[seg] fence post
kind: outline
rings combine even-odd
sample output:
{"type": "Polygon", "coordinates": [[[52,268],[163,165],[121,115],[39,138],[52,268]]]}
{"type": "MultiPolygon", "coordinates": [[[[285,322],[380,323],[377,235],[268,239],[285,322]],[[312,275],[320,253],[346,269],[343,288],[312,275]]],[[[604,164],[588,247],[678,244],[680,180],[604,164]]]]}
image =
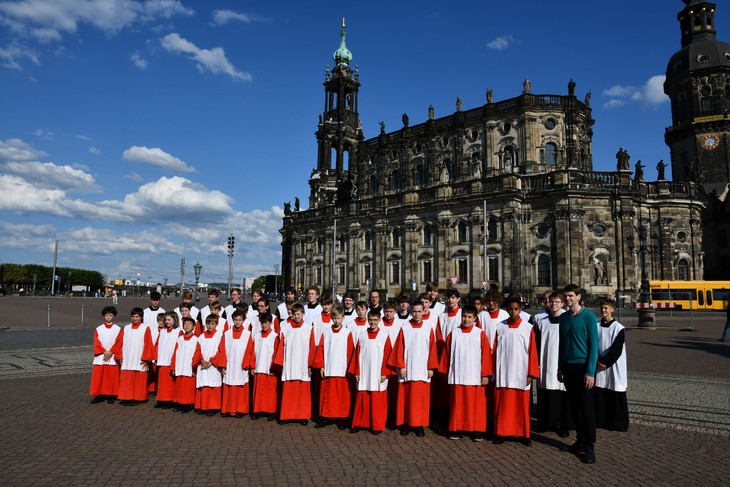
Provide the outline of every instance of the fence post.
{"type": "Polygon", "coordinates": [[[84,327],[84,306],[82,303],[81,308],[81,326],[84,327]]]}
{"type": "Polygon", "coordinates": [[[47,307],[47,327],[51,328],[51,310],[50,303],[47,307]]]}

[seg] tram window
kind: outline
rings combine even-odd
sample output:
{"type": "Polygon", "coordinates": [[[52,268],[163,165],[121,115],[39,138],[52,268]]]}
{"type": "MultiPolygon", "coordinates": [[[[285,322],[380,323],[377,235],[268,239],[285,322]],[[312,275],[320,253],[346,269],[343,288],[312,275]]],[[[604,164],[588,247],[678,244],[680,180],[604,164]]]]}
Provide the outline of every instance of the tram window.
{"type": "Polygon", "coordinates": [[[714,300],[728,300],[730,297],[730,290],[726,289],[713,289],[712,291],[714,300]]]}
{"type": "Polygon", "coordinates": [[[707,307],[712,306],[713,301],[712,294],[710,290],[707,290],[706,293],[706,297],[707,307]]]}
{"type": "Polygon", "coordinates": [[[704,294],[701,290],[698,294],[698,306],[703,306],[705,305],[704,300],[704,294]]]}

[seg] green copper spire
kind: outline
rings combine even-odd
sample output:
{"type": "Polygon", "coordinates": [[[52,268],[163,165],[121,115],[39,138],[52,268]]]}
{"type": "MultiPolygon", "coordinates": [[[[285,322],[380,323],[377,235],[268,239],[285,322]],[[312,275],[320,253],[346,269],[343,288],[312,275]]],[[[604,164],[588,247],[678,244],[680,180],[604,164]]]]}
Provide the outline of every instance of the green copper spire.
{"type": "Polygon", "coordinates": [[[352,58],[351,52],[347,49],[345,40],[346,36],[346,30],[345,21],[344,17],[342,22],[341,39],[341,43],[339,48],[335,51],[333,56],[336,66],[348,66],[352,58]]]}

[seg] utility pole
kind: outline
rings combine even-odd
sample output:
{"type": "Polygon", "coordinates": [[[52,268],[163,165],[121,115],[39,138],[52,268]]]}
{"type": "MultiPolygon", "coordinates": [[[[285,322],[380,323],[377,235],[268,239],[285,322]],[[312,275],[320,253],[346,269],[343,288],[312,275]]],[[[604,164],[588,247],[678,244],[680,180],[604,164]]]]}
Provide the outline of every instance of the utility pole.
{"type": "Polygon", "coordinates": [[[234,253],[235,238],[232,233],[228,238],[228,245],[227,243],[228,251],[228,299],[230,300],[231,295],[232,279],[232,273],[233,275],[232,266],[232,261],[234,253]]]}

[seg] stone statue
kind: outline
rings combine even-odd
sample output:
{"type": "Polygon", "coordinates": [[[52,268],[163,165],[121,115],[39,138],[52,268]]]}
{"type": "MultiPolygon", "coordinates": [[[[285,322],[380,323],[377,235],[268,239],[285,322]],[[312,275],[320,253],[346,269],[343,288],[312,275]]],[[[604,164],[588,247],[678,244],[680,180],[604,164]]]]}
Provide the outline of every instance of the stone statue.
{"type": "Polygon", "coordinates": [[[292,214],[291,207],[291,203],[289,202],[285,202],[284,205],[284,212],[285,216],[289,216],[292,214]]]}
{"type": "Polygon", "coordinates": [[[428,112],[428,118],[429,120],[433,120],[434,118],[434,109],[432,105],[429,105],[428,112]]]}
{"type": "Polygon", "coordinates": [[[656,167],[658,172],[658,176],[657,179],[661,181],[662,180],[666,180],[665,175],[665,169],[668,165],[662,160],[660,160],[657,165],[656,167]]]}
{"type": "Polygon", "coordinates": [[[478,159],[473,159],[472,164],[472,175],[474,178],[481,179],[482,173],[481,165],[481,161],[477,158],[478,159]]]}
{"type": "Polygon", "coordinates": [[[565,164],[565,152],[564,148],[559,148],[556,152],[555,156],[556,162],[556,166],[559,168],[563,168],[565,164]]]}
{"type": "Polygon", "coordinates": [[[490,104],[493,102],[493,90],[490,88],[489,87],[486,91],[486,93],[487,103],[490,104]]]}
{"type": "Polygon", "coordinates": [[[594,276],[594,283],[597,285],[603,284],[607,284],[606,271],[602,261],[596,257],[593,264],[594,276]]]}
{"type": "Polygon", "coordinates": [[[527,94],[531,93],[531,83],[529,79],[527,78],[526,77],[523,83],[523,94],[527,94]]]}
{"type": "Polygon", "coordinates": [[[295,197],[294,210],[295,211],[300,211],[300,201],[298,197],[295,197]]]}
{"type": "Polygon", "coordinates": [[[456,110],[458,111],[462,111],[462,101],[460,97],[457,97],[456,100],[456,110]]]}
{"type": "Polygon", "coordinates": [[[640,181],[644,180],[644,173],[643,168],[644,170],[645,165],[641,164],[641,160],[637,160],[637,161],[635,165],[635,181],[640,181]]]}
{"type": "Polygon", "coordinates": [[[448,169],[445,163],[442,162],[440,166],[440,177],[439,175],[440,182],[444,183],[448,183],[450,179],[450,177],[448,169]]]}
{"type": "Polygon", "coordinates": [[[623,171],[630,170],[629,162],[630,158],[629,153],[624,149],[621,146],[616,155],[617,161],[617,171],[623,171]]]}
{"type": "Polygon", "coordinates": [[[571,78],[568,84],[568,95],[573,96],[575,92],[575,90],[576,84],[572,78],[571,78]]]}
{"type": "Polygon", "coordinates": [[[590,107],[590,103],[592,94],[591,91],[588,91],[585,97],[584,102],[584,103],[586,107],[590,107]]]}
{"type": "Polygon", "coordinates": [[[385,134],[385,125],[384,121],[380,121],[382,122],[379,122],[380,128],[380,134],[385,134]]]}
{"type": "Polygon", "coordinates": [[[407,114],[405,113],[403,113],[402,118],[403,126],[404,128],[408,128],[409,126],[409,118],[407,114]]]}

